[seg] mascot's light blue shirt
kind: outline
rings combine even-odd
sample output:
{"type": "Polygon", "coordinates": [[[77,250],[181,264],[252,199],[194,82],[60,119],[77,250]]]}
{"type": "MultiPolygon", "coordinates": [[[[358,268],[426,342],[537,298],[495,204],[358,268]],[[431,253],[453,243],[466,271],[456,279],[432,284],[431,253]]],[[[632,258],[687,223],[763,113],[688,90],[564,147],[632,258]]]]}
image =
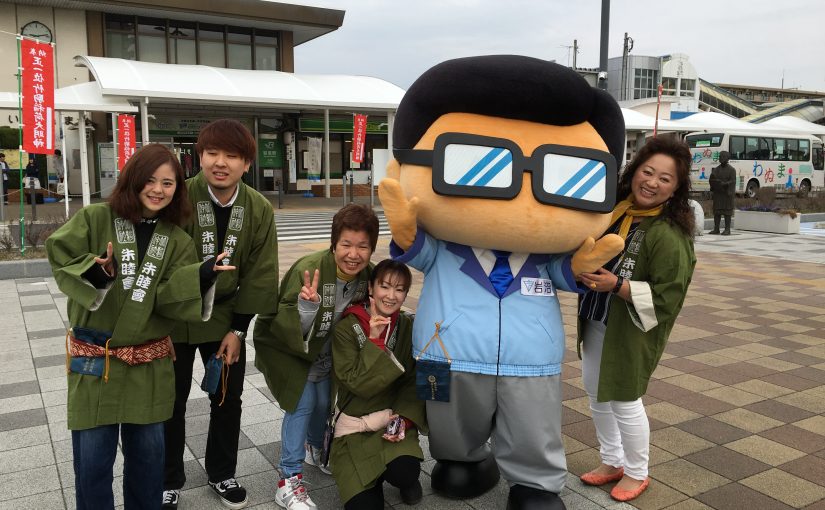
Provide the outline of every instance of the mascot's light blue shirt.
{"type": "MultiPolygon", "coordinates": [[[[558,289],[580,292],[571,269],[569,254],[557,255],[530,254],[520,257],[523,262],[507,291],[500,299],[489,279],[489,265],[480,260],[472,247],[438,240],[419,229],[413,245],[405,253],[393,241],[390,247],[393,258],[423,272],[426,276],[416,312],[413,334],[415,356],[419,354],[435,332],[435,322],[441,322],[440,336],[452,361],[451,370],[478,374],[528,377],[560,374],[565,345],[562,316],[557,295],[558,289]]],[[[421,358],[442,361],[446,360],[437,339],[427,349],[421,358]]],[[[518,254],[510,256],[511,264],[518,254]]]]}

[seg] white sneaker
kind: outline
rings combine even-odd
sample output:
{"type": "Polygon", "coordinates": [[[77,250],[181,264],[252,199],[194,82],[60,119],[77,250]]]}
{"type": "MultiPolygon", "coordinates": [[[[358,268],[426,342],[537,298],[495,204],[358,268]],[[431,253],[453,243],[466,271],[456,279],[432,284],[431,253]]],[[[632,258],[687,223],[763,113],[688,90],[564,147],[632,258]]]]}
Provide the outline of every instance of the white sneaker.
{"type": "Polygon", "coordinates": [[[163,490],[162,509],[166,510],[170,510],[177,509],[179,498],[180,490],[163,490]]]}
{"type": "Polygon", "coordinates": [[[288,510],[313,510],[318,508],[312,500],[311,500],[302,480],[302,474],[298,474],[288,478],[282,479],[278,482],[278,486],[275,497],[275,501],[277,505],[288,510]]]}
{"type": "Polygon", "coordinates": [[[325,474],[330,475],[332,474],[328,466],[324,466],[321,460],[322,450],[314,447],[307,443],[305,446],[306,452],[304,462],[308,464],[316,467],[325,474]]]}

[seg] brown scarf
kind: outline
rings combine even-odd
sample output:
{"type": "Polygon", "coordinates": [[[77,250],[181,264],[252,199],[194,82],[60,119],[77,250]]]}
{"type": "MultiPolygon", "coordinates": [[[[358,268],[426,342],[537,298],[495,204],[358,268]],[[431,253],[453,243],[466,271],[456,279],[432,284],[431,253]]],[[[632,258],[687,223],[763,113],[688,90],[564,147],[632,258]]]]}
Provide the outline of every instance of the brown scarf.
{"type": "Polygon", "coordinates": [[[660,215],[664,208],[664,204],[648,209],[636,209],[634,206],[634,198],[632,194],[617,204],[612,213],[611,224],[615,223],[618,219],[624,216],[619,228],[618,235],[625,239],[627,236],[634,217],[654,217],[660,215]]]}

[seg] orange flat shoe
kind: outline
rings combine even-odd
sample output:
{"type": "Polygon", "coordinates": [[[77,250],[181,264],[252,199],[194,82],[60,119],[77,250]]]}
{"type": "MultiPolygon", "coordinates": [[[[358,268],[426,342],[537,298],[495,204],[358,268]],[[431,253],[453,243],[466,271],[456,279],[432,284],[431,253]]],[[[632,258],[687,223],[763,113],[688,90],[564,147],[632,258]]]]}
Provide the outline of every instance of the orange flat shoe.
{"type": "Polygon", "coordinates": [[[603,475],[592,472],[588,472],[581,475],[579,480],[588,485],[595,486],[599,486],[620,480],[624,475],[623,468],[619,468],[619,471],[613,474],[607,475],[603,475]]]}
{"type": "Polygon", "coordinates": [[[615,500],[622,502],[626,502],[634,499],[641,495],[648,487],[650,482],[650,478],[646,478],[639,487],[633,490],[621,490],[615,487],[611,490],[610,496],[615,500]]]}

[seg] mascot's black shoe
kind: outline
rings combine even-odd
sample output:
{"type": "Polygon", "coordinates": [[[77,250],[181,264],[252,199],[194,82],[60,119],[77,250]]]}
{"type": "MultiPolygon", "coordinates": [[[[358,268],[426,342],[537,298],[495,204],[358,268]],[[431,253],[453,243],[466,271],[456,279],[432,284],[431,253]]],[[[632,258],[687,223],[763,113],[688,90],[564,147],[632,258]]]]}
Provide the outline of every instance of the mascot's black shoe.
{"type": "Polygon", "coordinates": [[[479,462],[467,462],[438,460],[432,471],[431,478],[431,485],[434,492],[445,497],[455,499],[466,499],[480,496],[495,486],[498,482],[500,475],[495,459],[491,456],[479,462]]]}
{"type": "Polygon", "coordinates": [[[508,499],[507,510],[566,510],[566,507],[559,495],[554,493],[516,484],[511,487],[508,499]]]}

